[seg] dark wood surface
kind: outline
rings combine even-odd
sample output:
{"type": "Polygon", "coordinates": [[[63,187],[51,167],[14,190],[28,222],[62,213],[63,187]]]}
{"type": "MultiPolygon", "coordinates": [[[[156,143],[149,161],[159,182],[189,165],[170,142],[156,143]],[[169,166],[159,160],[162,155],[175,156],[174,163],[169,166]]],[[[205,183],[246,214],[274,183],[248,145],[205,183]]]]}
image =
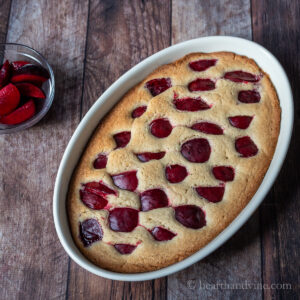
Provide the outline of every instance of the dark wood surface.
{"type": "Polygon", "coordinates": [[[300,2],[285,0],[264,1],[260,0],[224,0],[220,1],[188,0],[127,1],[66,0],[62,1],[32,0],[0,0],[0,42],[17,42],[26,44],[43,53],[53,67],[56,78],[56,94],[54,103],[46,117],[34,127],[19,133],[0,136],[0,299],[204,299],[299,299],[299,242],[300,158],[300,106],[299,102],[300,44],[300,2]],[[269,49],[279,60],[287,71],[293,89],[295,104],[295,120],[292,141],[285,163],[273,187],[260,208],[234,237],[208,257],[185,270],[161,279],[135,283],[111,281],[92,275],[71,261],[60,244],[55,232],[52,215],[52,199],[55,176],[64,150],[71,136],[81,119],[101,93],[122,74],[144,58],[172,44],[189,39],[208,35],[232,35],[254,40],[269,49]],[[244,289],[238,286],[246,283],[255,285],[244,289]],[[272,284],[278,284],[277,288],[270,288],[272,284]],[[265,285],[264,290],[258,285],[265,285]]]}

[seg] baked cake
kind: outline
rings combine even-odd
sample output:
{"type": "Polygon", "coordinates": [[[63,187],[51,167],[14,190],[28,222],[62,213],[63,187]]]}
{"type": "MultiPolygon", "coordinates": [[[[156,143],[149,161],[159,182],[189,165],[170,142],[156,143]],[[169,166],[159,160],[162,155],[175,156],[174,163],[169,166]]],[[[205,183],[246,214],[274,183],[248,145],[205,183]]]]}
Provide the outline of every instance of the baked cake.
{"type": "Polygon", "coordinates": [[[83,254],[96,265],[112,271],[130,273],[156,270],[180,261],[194,253],[207,244],[232,222],[251,199],[260,185],[272,159],[280,128],[280,107],[277,95],[268,75],[250,58],[227,52],[210,53],[192,53],[170,64],[160,67],[128,92],[100,123],[83,154],[75,170],[70,184],[67,203],[70,226],[75,243],[83,254]]]}

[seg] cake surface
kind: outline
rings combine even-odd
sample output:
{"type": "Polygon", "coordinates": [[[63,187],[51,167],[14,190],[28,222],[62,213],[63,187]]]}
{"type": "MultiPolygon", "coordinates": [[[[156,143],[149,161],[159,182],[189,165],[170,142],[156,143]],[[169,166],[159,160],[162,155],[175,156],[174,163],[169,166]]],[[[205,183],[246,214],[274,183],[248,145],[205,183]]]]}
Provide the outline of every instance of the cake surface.
{"type": "Polygon", "coordinates": [[[74,172],[69,188],[67,207],[73,239],[80,250],[90,261],[103,268],[118,272],[131,273],[157,270],[186,258],[206,245],[231,223],[252,198],[262,181],[274,154],[280,127],[280,107],[277,95],[268,75],[250,58],[227,52],[210,53],[192,53],[170,64],[160,67],[129,91],[100,123],[87,146],[74,172]]]}

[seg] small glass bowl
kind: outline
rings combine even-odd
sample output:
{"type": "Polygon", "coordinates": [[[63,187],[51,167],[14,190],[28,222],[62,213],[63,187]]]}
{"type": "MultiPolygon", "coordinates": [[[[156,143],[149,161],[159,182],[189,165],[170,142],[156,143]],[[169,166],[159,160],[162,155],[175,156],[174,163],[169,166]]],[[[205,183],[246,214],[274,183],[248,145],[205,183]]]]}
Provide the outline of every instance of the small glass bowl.
{"type": "Polygon", "coordinates": [[[7,133],[11,133],[19,131],[30,127],[34,125],[42,119],[51,107],[54,98],[55,90],[55,83],[54,74],[52,69],[45,58],[40,53],[33,49],[27,46],[21,44],[11,43],[0,43],[0,66],[7,58],[10,62],[17,61],[27,61],[33,64],[41,66],[47,70],[50,76],[49,80],[43,83],[42,88],[47,98],[43,99],[39,99],[35,101],[36,107],[36,111],[35,115],[31,118],[19,124],[14,125],[10,125],[0,124],[0,134],[7,133]]]}

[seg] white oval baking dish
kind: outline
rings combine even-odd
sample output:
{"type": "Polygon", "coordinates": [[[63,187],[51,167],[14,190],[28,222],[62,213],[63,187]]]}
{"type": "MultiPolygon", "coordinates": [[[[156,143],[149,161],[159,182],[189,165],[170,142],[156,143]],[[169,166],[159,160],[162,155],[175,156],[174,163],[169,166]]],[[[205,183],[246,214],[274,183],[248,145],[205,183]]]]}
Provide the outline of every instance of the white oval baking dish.
{"type": "Polygon", "coordinates": [[[167,48],[147,58],[124,74],[106,90],[90,109],[77,127],[66,149],[60,164],[55,184],[53,203],[53,211],[55,227],[60,241],[68,255],[80,266],[97,275],[114,280],[131,281],[140,281],[153,279],[168,275],[183,269],[202,259],[219,247],[233,235],[249,218],[263,200],[279,172],[287,152],[291,136],[293,124],[293,101],[291,89],[286,73],[276,58],[267,50],[254,42],[239,38],[226,36],[211,36],[190,40],[167,48]],[[273,159],[262,183],[253,198],[238,216],[224,231],[198,252],[180,262],[156,271],[134,274],[115,273],[101,268],[93,264],[83,256],[74,243],[69,228],[66,210],[66,197],[70,178],[77,163],[93,131],[101,119],[120,99],[127,91],[159,66],[169,63],[191,52],[214,52],[216,51],[228,51],[253,58],[263,70],[269,74],[278,94],[282,111],[281,125],[279,138],[273,159]]]}

